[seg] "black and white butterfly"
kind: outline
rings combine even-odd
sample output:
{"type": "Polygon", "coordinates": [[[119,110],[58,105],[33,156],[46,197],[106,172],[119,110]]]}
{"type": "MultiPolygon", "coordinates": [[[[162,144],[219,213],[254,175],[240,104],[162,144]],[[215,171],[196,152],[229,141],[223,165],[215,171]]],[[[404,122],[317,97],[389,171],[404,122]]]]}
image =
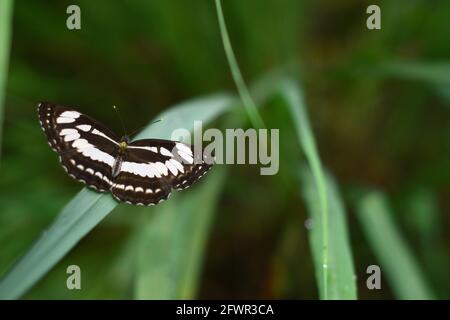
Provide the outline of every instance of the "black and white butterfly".
{"type": "Polygon", "coordinates": [[[131,142],[127,136],[120,138],[105,126],[92,118],[68,107],[43,102],[39,104],[38,109],[39,120],[50,145],[59,155],[61,164],[71,177],[101,192],[111,192],[116,199],[132,204],[145,205],[154,205],[168,198],[172,189],[184,189],[190,186],[208,171],[214,164],[213,156],[203,152],[196,154],[193,147],[183,143],[169,140],[151,139],[139,140],[131,142]]]}

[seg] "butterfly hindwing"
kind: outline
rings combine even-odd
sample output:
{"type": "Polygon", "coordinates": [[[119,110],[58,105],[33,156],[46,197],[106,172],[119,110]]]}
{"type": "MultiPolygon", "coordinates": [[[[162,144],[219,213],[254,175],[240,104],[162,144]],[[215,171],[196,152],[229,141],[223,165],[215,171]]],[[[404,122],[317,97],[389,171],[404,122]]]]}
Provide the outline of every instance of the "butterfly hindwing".
{"type": "MultiPolygon", "coordinates": [[[[147,163],[148,167],[143,167],[142,171],[137,170],[134,174],[160,177],[164,178],[171,187],[177,189],[183,189],[189,186],[199,178],[212,167],[214,161],[211,155],[206,154],[200,147],[196,152],[192,146],[179,142],[157,139],[145,139],[132,142],[128,147],[130,151],[128,161],[133,163],[147,163]]],[[[123,170],[127,170],[127,166],[122,165],[123,170]]]]}
{"type": "Polygon", "coordinates": [[[120,172],[116,180],[119,187],[113,186],[112,190],[113,194],[121,200],[128,201],[132,203],[150,204],[160,202],[168,197],[172,188],[179,189],[187,188],[212,167],[213,158],[204,154],[200,148],[198,156],[194,151],[192,147],[184,143],[167,140],[153,139],[146,139],[144,140],[138,140],[129,144],[126,154],[122,161],[120,172]],[[130,192],[133,190],[139,192],[130,192]]]}
{"type": "Polygon", "coordinates": [[[111,192],[116,199],[127,203],[147,206],[156,204],[167,199],[171,192],[171,188],[164,179],[150,178],[143,179],[140,177],[127,172],[121,172],[117,177],[111,189],[111,192]]]}
{"type": "Polygon", "coordinates": [[[111,169],[114,164],[118,142],[116,135],[105,126],[93,119],[72,109],[65,107],[48,103],[41,103],[38,108],[39,119],[48,141],[49,145],[58,153],[62,166],[68,173],[72,177],[100,191],[105,191],[109,189],[112,183],[111,178],[111,169]]]}

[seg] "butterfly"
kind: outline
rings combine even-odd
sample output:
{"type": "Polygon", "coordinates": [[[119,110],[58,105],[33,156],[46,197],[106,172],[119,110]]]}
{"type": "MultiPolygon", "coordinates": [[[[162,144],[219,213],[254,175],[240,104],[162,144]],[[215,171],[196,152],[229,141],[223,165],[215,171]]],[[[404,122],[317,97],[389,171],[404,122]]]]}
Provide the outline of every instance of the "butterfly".
{"type": "Polygon", "coordinates": [[[100,192],[110,192],[117,200],[136,205],[155,205],[167,199],[173,189],[181,190],[189,187],[209,170],[214,165],[214,157],[200,148],[201,152],[194,152],[194,147],[184,143],[175,141],[158,139],[147,139],[131,141],[128,136],[119,137],[107,127],[94,119],[71,108],[46,102],[41,102],[38,107],[38,115],[41,126],[52,149],[58,153],[61,165],[68,174],[73,178],[100,192]]]}

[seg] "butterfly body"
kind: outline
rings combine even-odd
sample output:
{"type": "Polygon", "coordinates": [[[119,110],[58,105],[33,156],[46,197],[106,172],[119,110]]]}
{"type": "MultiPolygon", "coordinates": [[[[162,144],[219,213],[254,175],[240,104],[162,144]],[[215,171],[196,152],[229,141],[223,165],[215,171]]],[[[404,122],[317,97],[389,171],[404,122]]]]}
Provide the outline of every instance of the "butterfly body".
{"type": "Polygon", "coordinates": [[[154,205],[168,198],[172,189],[183,189],[190,186],[211,168],[214,162],[213,157],[204,153],[197,155],[191,146],[180,142],[158,139],[149,139],[130,141],[129,137],[125,136],[120,139],[110,130],[105,126],[92,118],[73,109],[49,103],[41,103],[38,108],[39,121],[50,145],[59,155],[61,164],[71,177],[101,192],[111,192],[116,199],[132,204],[147,205],[154,205]]]}

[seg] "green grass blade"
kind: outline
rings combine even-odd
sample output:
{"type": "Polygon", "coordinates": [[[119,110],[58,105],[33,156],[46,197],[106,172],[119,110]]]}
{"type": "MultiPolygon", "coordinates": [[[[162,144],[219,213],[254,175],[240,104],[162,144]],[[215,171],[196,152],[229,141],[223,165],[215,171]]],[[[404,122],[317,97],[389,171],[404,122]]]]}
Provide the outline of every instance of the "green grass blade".
{"type": "Polygon", "coordinates": [[[265,126],[264,122],[257,109],[256,105],[251,97],[250,93],[246,85],[241,73],[233,51],[230,39],[228,34],[220,0],[215,0],[216,7],[220,31],[224,47],[224,50],[229,64],[233,79],[235,83],[248,115],[250,120],[255,128],[264,128],[265,126]]]}
{"type": "Polygon", "coordinates": [[[44,231],[39,239],[12,269],[6,275],[0,282],[0,299],[14,299],[20,296],[55,264],[85,235],[111,211],[116,205],[115,201],[110,197],[106,197],[87,189],[83,189],[79,194],[74,197],[62,211],[51,227],[46,231],[44,231]]]}
{"type": "MultiPolygon", "coordinates": [[[[0,281],[0,299],[14,299],[19,297],[32,286],[47,272],[118,204],[110,195],[97,193],[87,189],[83,189],[62,211],[53,224],[17,263],[11,269],[0,281]]],[[[194,120],[210,121],[230,108],[236,102],[232,96],[219,94],[185,102],[175,106],[158,116],[157,119],[164,119],[164,125],[150,125],[139,134],[139,138],[151,137],[170,138],[170,134],[174,129],[181,128],[192,129],[194,120]]]]}
{"type": "Polygon", "coordinates": [[[422,81],[434,84],[443,84],[450,85],[450,63],[446,62],[435,62],[431,63],[417,62],[392,62],[381,65],[379,70],[376,72],[387,75],[408,80],[422,81]]]}
{"type": "Polygon", "coordinates": [[[404,80],[413,81],[419,81],[429,86],[446,102],[450,102],[450,63],[446,62],[403,62],[399,61],[397,62],[393,62],[382,64],[375,72],[375,74],[379,74],[404,80]]]}
{"type": "Polygon", "coordinates": [[[384,195],[378,192],[371,192],[364,195],[357,203],[357,211],[358,217],[368,240],[381,265],[381,270],[386,276],[394,292],[399,299],[433,299],[434,295],[428,286],[410,248],[405,241],[397,228],[384,195]]]}
{"type": "MultiPolygon", "coordinates": [[[[329,202],[329,226],[328,267],[328,299],[357,299],[356,278],[347,227],[345,210],[338,189],[334,180],[330,175],[326,175],[326,186],[328,190],[329,202]]],[[[322,222],[322,217],[319,197],[315,183],[310,171],[306,168],[301,170],[301,179],[302,183],[301,188],[302,194],[305,199],[311,221],[311,227],[309,235],[311,249],[316,267],[316,274],[320,289],[323,285],[322,250],[323,228],[321,228],[322,222]]]]}
{"type": "Polygon", "coordinates": [[[313,134],[309,124],[308,118],[302,95],[298,85],[293,81],[287,79],[281,82],[280,93],[286,101],[286,105],[291,113],[297,132],[298,139],[307,159],[311,171],[313,176],[315,186],[317,189],[321,215],[321,224],[316,226],[322,228],[321,260],[320,267],[322,270],[322,281],[320,281],[320,295],[322,299],[329,299],[328,286],[330,279],[328,275],[329,261],[329,253],[328,249],[329,243],[328,199],[325,179],[323,170],[313,134]]]}
{"type": "Polygon", "coordinates": [[[150,222],[143,225],[138,248],[135,283],[135,299],[191,299],[196,297],[199,274],[206,242],[218,197],[225,175],[225,169],[218,167],[208,175],[208,178],[190,192],[188,198],[180,195],[160,207],[150,222]]]}
{"type": "Polygon", "coordinates": [[[9,55],[10,47],[10,43],[12,24],[13,0],[2,0],[0,3],[0,158],[1,156],[1,152],[2,130],[3,124],[4,104],[6,87],[6,83],[8,75],[9,55]]]}

